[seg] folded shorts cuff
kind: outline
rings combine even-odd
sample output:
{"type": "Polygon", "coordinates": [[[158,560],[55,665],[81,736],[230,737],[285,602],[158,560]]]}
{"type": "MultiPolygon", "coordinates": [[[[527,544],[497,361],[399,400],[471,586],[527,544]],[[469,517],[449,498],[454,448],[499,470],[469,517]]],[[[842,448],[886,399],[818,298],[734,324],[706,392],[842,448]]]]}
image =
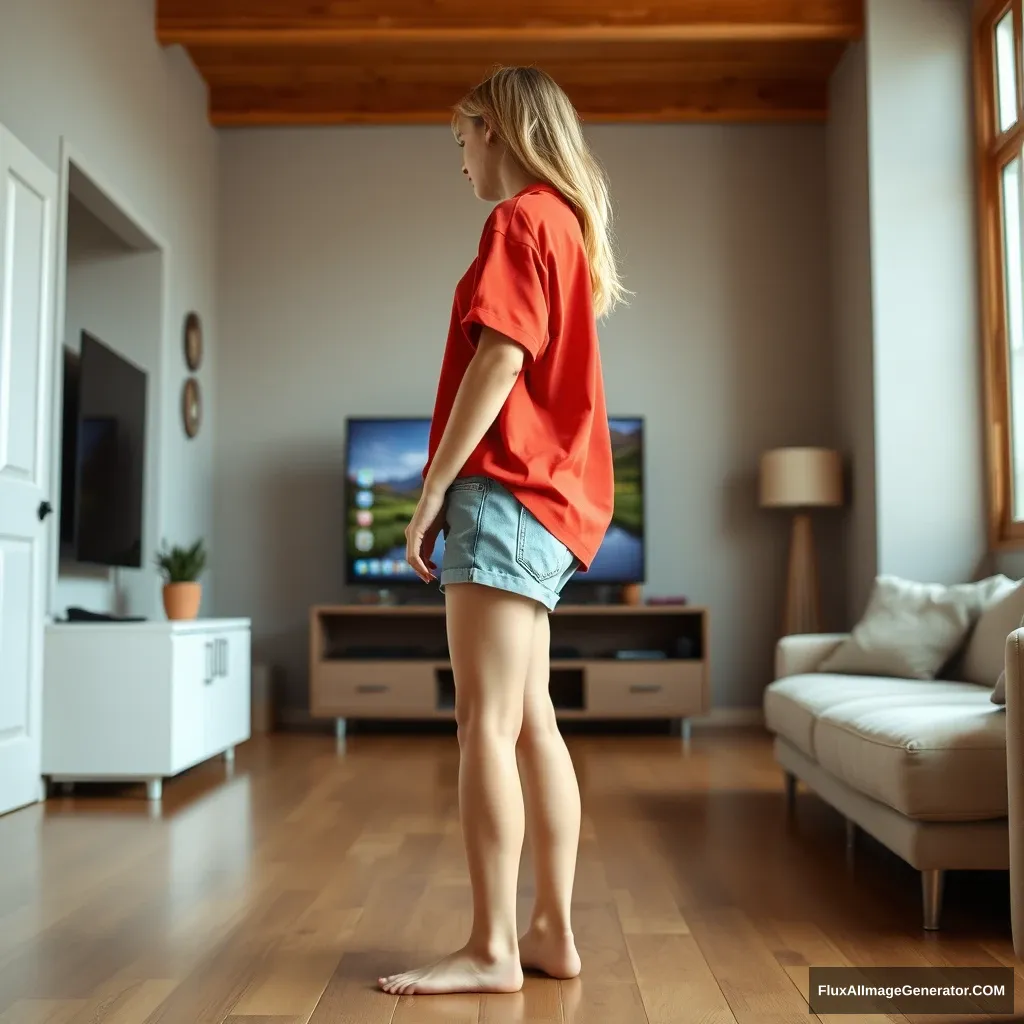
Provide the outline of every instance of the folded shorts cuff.
{"type": "Polygon", "coordinates": [[[440,576],[440,588],[443,593],[445,585],[460,583],[478,583],[533,599],[544,605],[549,611],[553,611],[559,602],[559,595],[539,584],[527,579],[472,567],[466,568],[451,568],[443,570],[440,576]]]}

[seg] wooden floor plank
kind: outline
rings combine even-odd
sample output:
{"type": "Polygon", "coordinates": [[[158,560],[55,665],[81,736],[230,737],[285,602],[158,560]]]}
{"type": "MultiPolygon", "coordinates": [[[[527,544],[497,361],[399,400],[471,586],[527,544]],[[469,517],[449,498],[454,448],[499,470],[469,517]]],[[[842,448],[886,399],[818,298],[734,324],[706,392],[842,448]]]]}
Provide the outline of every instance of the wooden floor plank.
{"type": "Polygon", "coordinates": [[[306,1024],[308,1018],[305,1016],[269,1016],[265,1015],[255,1016],[249,1015],[243,1016],[233,1015],[225,1018],[224,1024],[306,1024]]]}
{"type": "Polygon", "coordinates": [[[649,1024],[676,1024],[684,1007],[687,1018],[707,1024],[736,1024],[736,1019],[712,970],[693,937],[689,935],[666,935],[654,933],[629,935],[627,941],[649,1024]]]}
{"type": "MultiPolygon", "coordinates": [[[[849,967],[854,966],[828,939],[816,923],[803,921],[773,921],[759,924],[758,930],[770,951],[791,979],[804,1000],[809,1003],[809,981],[810,967],[849,967]]],[[[908,1024],[903,1014],[833,1014],[819,1013],[821,1024],[908,1024]]]]}
{"type": "Polygon", "coordinates": [[[808,1012],[808,1006],[744,913],[737,909],[703,910],[695,908],[687,913],[692,935],[723,994],[726,1002],[738,1024],[805,1024],[818,1018],[808,1012]]]}
{"type": "Polygon", "coordinates": [[[578,986],[562,983],[562,1011],[565,1024],[594,1024],[607,1021],[616,1024],[650,1024],[639,988],[635,983],[624,983],[610,982],[598,978],[590,980],[581,980],[578,986]]]}
{"type": "MultiPolygon", "coordinates": [[[[351,734],[344,745],[319,734],[262,736],[240,747],[234,773],[212,762],[165,784],[163,805],[151,809],[137,788],[91,786],[0,818],[0,1024],[425,1024],[439,1020],[491,1024],[667,1024],[692,1019],[707,1024],[807,1024],[807,978],[812,965],[1007,965],[1017,972],[1018,1011],[1024,1011],[1024,966],[1013,956],[1004,881],[952,875],[947,886],[942,932],[921,931],[919,875],[865,836],[851,865],[845,861],[843,819],[803,790],[794,817],[785,814],[780,774],[763,733],[696,733],[688,745],[666,736],[569,737],[584,804],[572,923],[584,965],[581,977],[563,983],[529,974],[521,992],[511,995],[394,998],[377,990],[376,977],[417,966],[463,944],[471,927],[471,901],[458,809],[458,747],[453,736],[351,734]]],[[[533,875],[527,836],[517,911],[522,928],[533,906],[533,875]]],[[[923,1017],[823,1016],[824,1024],[923,1024],[923,1017]]]]}

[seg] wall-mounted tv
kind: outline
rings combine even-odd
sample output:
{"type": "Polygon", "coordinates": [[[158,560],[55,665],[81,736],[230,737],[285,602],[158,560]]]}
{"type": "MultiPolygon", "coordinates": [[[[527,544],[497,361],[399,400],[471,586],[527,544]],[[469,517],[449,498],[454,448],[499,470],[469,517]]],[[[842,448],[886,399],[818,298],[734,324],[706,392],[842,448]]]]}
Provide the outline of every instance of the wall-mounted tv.
{"type": "Polygon", "coordinates": [[[147,374],[94,336],[82,331],[80,353],[65,351],[62,442],[62,478],[60,532],[62,557],[82,563],[139,568],[142,564],[147,392],[147,374]]]}
{"type": "MultiPolygon", "coordinates": [[[[346,583],[386,586],[419,580],[406,561],[404,532],[422,492],[422,471],[427,459],[430,419],[393,417],[389,418],[349,418],[346,425],[345,490],[346,583]]],[[[612,523],[589,571],[576,576],[576,582],[599,584],[641,583],[646,582],[644,484],[644,419],[635,417],[609,419],[615,467],[615,507],[612,523]]],[[[439,567],[443,562],[444,538],[440,536],[432,558],[439,567]]]]}

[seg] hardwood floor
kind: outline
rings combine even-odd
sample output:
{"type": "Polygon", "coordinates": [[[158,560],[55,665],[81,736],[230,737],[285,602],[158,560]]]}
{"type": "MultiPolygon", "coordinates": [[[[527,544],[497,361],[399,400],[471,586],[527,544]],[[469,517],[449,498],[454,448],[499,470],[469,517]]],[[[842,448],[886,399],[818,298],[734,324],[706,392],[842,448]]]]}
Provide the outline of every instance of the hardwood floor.
{"type": "MultiPolygon", "coordinates": [[[[1006,873],[954,874],[948,879],[942,932],[920,930],[920,888],[917,873],[863,835],[851,863],[846,861],[843,821],[801,788],[795,819],[784,814],[781,779],[762,733],[696,731],[689,745],[664,736],[569,736],[583,791],[584,816],[574,922],[583,962],[583,975],[569,984],[531,977],[515,996],[392,997],[376,991],[374,978],[451,950],[466,937],[470,905],[457,810],[457,745],[453,736],[355,735],[342,748],[326,735],[284,735],[255,739],[240,749],[233,775],[217,760],[165,785],[162,809],[150,811],[142,787],[94,787],[0,818],[0,1023],[9,1024],[424,1024],[435,1022],[619,1024],[736,1024],[979,1019],[948,1017],[813,1017],[805,999],[809,965],[1010,965],[1017,968],[1017,1007],[1024,1010],[1024,974],[1011,951],[1006,873]]],[[[529,849],[524,851],[522,913],[529,908],[529,849]]]]}

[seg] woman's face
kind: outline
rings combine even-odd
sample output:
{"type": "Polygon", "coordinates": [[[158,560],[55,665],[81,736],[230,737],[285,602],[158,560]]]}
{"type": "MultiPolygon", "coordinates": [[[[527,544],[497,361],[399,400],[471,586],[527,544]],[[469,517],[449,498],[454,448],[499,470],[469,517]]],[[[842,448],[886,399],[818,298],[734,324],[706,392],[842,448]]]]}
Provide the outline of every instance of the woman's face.
{"type": "Polygon", "coordinates": [[[485,201],[497,201],[502,198],[499,168],[500,162],[500,148],[497,144],[493,131],[477,120],[460,116],[458,120],[456,136],[463,153],[463,173],[470,181],[478,198],[485,201]]]}

